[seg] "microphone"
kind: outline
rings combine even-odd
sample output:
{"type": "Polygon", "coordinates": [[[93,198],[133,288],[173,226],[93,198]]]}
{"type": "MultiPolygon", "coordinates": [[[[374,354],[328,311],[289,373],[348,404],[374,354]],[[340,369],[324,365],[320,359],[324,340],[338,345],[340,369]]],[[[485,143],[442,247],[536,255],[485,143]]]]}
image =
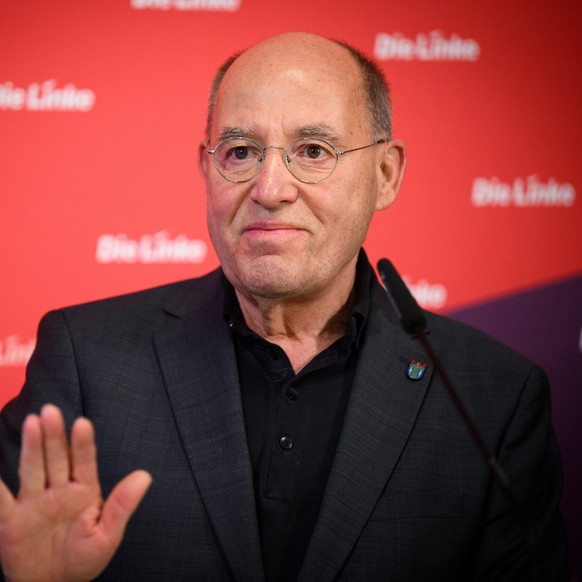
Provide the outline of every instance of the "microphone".
{"type": "Polygon", "coordinates": [[[422,310],[404,282],[392,264],[388,259],[384,258],[379,260],[377,267],[381,278],[403,327],[408,332],[413,334],[418,333],[424,333],[426,330],[426,319],[422,310]]]}
{"type": "Polygon", "coordinates": [[[404,329],[409,333],[417,336],[435,368],[436,373],[439,374],[451,398],[471,435],[507,499],[515,511],[523,531],[526,542],[531,578],[532,582],[538,580],[538,570],[530,531],[526,524],[525,517],[518,501],[514,494],[509,480],[496,458],[487,445],[477,426],[468,411],[441,361],[428,338],[426,317],[405,283],[391,262],[385,258],[381,258],[377,264],[377,268],[388,295],[404,329]]]}

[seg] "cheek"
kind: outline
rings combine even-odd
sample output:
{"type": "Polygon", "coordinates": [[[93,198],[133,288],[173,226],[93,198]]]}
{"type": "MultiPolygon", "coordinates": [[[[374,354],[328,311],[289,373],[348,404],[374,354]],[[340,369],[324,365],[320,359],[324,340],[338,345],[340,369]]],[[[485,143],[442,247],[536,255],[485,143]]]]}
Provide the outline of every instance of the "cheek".
{"type": "Polygon", "coordinates": [[[363,227],[367,227],[376,209],[376,201],[377,185],[374,179],[360,180],[355,180],[341,188],[329,193],[330,194],[328,206],[330,215],[333,215],[335,222],[343,227],[349,232],[360,231],[363,227]]]}
{"type": "Polygon", "coordinates": [[[220,222],[221,218],[225,213],[225,206],[223,199],[215,195],[207,197],[207,218],[209,224],[214,224],[220,222]]]}
{"type": "Polygon", "coordinates": [[[222,250],[230,246],[229,240],[229,227],[231,223],[230,214],[231,213],[229,199],[224,193],[215,193],[207,197],[207,227],[211,240],[216,251],[220,254],[222,250]]]}
{"type": "Polygon", "coordinates": [[[375,202],[374,191],[371,196],[367,190],[365,193],[353,191],[349,196],[344,195],[343,204],[338,204],[334,210],[334,231],[331,235],[335,240],[338,247],[345,250],[341,252],[353,252],[364,243],[369,227],[371,221],[375,212],[375,202]]]}
{"type": "Polygon", "coordinates": [[[222,213],[221,208],[220,199],[215,195],[209,195],[207,198],[206,208],[207,212],[207,222],[209,229],[211,233],[216,229],[216,225],[220,223],[222,213]]]}
{"type": "Polygon", "coordinates": [[[238,211],[242,198],[240,194],[233,188],[229,188],[222,184],[218,187],[215,185],[210,184],[208,189],[206,205],[207,205],[207,221],[209,226],[214,228],[218,227],[225,228],[233,221],[238,211]]]}

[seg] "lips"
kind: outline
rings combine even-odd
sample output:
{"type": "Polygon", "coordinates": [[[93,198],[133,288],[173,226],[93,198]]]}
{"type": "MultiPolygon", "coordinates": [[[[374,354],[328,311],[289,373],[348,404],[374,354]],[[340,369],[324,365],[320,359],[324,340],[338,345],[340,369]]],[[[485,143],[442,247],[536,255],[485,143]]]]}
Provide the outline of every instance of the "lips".
{"type": "Polygon", "coordinates": [[[260,221],[262,222],[255,222],[248,225],[242,231],[267,231],[290,230],[302,230],[301,228],[293,224],[286,223],[280,222],[271,222],[273,221],[266,222],[260,221]]]}
{"type": "Polygon", "coordinates": [[[284,235],[298,232],[304,230],[296,225],[287,223],[277,222],[257,222],[247,225],[243,230],[243,234],[255,234],[259,235],[262,234],[267,235],[271,234],[273,235],[280,234],[284,235]]]}

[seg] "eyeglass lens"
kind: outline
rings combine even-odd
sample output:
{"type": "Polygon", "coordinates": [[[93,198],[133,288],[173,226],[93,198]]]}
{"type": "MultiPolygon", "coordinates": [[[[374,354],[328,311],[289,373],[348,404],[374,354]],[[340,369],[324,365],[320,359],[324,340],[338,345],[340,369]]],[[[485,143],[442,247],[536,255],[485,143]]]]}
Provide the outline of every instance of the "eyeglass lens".
{"type": "MultiPolygon", "coordinates": [[[[271,146],[262,149],[255,141],[235,137],[221,141],[213,151],[214,162],[217,169],[226,179],[237,182],[242,182],[250,180],[258,174],[263,163],[266,152],[270,149],[278,149],[283,151],[283,147],[271,146]]],[[[284,161],[291,174],[300,181],[314,183],[324,180],[333,172],[337,163],[337,156],[333,147],[324,141],[308,138],[294,141],[285,150],[284,161]]]]}

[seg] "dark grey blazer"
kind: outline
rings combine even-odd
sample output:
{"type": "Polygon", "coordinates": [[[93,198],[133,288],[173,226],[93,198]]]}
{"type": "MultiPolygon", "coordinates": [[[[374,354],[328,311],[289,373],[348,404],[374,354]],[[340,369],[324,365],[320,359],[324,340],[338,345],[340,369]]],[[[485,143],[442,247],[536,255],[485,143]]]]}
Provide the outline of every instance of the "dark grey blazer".
{"type": "MultiPolygon", "coordinates": [[[[153,486],[130,523],[123,544],[101,579],[115,581],[264,580],[252,482],[231,332],[221,313],[226,282],[220,269],[202,278],[49,313],[40,324],[37,348],[27,370],[27,382],[20,396],[5,407],[0,422],[0,438],[7,460],[1,474],[14,490],[20,426],[26,413],[50,401],[63,408],[68,425],[80,414],[92,419],[96,429],[101,479],[105,496],[119,479],[137,467],[152,472],[153,486]]],[[[303,581],[382,581],[527,580],[524,536],[431,365],[421,380],[410,380],[405,372],[411,360],[429,361],[417,341],[402,331],[379,284],[372,291],[369,319],[344,424],[319,517],[299,578],[303,581]]],[[[542,370],[479,332],[437,316],[429,315],[430,336],[491,449],[495,451],[526,510],[543,580],[567,580],[564,534],[557,508],[561,489],[561,465],[550,421],[549,387],[542,370]]]]}

